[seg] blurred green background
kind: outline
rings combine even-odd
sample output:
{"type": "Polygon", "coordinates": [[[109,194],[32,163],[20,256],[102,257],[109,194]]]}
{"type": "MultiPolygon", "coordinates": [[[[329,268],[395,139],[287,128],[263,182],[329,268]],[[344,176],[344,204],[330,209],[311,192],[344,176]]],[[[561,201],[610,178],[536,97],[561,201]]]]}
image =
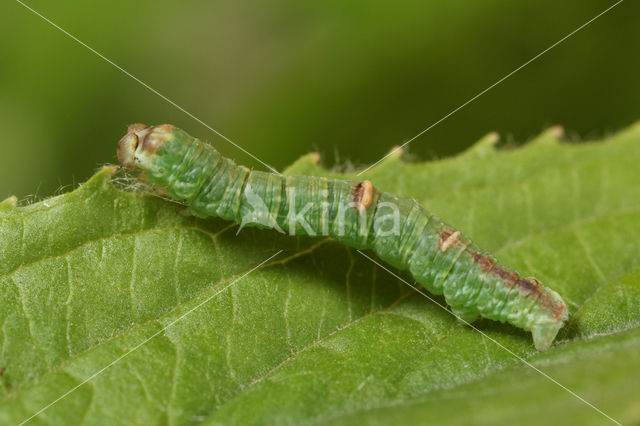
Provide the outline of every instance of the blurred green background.
{"type": "MultiPolygon", "coordinates": [[[[615,2],[591,0],[547,1],[478,0],[373,2],[369,1],[224,1],[94,1],[90,2],[29,0],[25,2],[270,165],[281,169],[306,152],[319,150],[327,167],[347,161],[359,166],[374,162],[396,145],[400,145],[615,2]]],[[[114,163],[116,144],[130,122],[174,123],[202,139],[213,141],[220,151],[245,165],[265,168],[17,3],[7,0],[0,8],[0,124],[3,130],[0,142],[0,199],[13,193],[21,198],[34,193],[39,197],[50,195],[64,186],[84,181],[100,164],[114,163]]],[[[572,139],[600,137],[640,119],[640,25],[640,3],[626,0],[616,8],[410,144],[410,152],[418,159],[440,158],[461,151],[487,132],[496,130],[508,141],[524,142],[549,125],[562,123],[572,139]]]]}

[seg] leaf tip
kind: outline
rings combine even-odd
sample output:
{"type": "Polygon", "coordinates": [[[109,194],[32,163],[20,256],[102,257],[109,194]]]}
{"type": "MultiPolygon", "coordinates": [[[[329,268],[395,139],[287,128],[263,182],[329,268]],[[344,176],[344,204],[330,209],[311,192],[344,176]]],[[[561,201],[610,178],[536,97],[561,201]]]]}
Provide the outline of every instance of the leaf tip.
{"type": "Polygon", "coordinates": [[[555,125],[545,130],[531,141],[531,144],[539,146],[542,145],[553,145],[559,143],[561,138],[565,135],[564,127],[560,125],[555,125]]]}
{"type": "Polygon", "coordinates": [[[386,159],[389,160],[396,160],[401,158],[405,151],[405,150],[404,146],[399,146],[397,145],[392,147],[386,155],[386,159]]]}
{"type": "Polygon", "coordinates": [[[303,157],[304,159],[305,157],[310,162],[314,164],[319,164],[319,163],[321,159],[321,155],[317,152],[312,152],[303,157]]]}
{"type": "Polygon", "coordinates": [[[116,173],[119,168],[118,166],[112,165],[108,165],[104,166],[99,170],[97,174],[99,174],[103,173],[106,175],[111,176],[116,173]]]}
{"type": "Polygon", "coordinates": [[[104,188],[106,186],[111,185],[111,177],[115,174],[119,167],[112,165],[106,165],[99,170],[85,182],[80,185],[80,189],[104,188]]]}
{"type": "Polygon", "coordinates": [[[559,139],[563,137],[565,133],[564,127],[560,125],[555,125],[550,128],[549,131],[550,132],[555,135],[557,139],[559,139]]]}
{"type": "Polygon", "coordinates": [[[467,152],[471,154],[482,155],[486,155],[495,152],[495,147],[500,139],[499,133],[495,132],[490,132],[479,140],[469,148],[467,152]]]}
{"type": "Polygon", "coordinates": [[[318,152],[312,152],[299,157],[294,163],[289,166],[283,171],[283,175],[302,174],[312,174],[316,173],[320,170],[320,166],[321,156],[318,152]]]}
{"type": "Polygon", "coordinates": [[[16,207],[18,201],[17,196],[13,195],[0,202],[0,211],[3,210],[10,210],[16,207]]]}

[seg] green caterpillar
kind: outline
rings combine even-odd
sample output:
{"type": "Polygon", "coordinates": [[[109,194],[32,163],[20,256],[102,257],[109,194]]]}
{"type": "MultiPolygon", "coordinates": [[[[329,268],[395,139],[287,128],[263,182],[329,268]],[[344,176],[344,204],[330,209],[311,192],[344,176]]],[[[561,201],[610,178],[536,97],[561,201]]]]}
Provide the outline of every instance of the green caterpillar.
{"type": "Polygon", "coordinates": [[[454,313],[469,323],[479,316],[511,324],[531,332],[537,350],[548,349],[568,317],[566,305],[557,293],[540,285],[534,278],[522,278],[514,271],[499,264],[467,238],[415,202],[380,191],[369,181],[358,182],[309,176],[282,176],[277,174],[251,170],[223,157],[211,146],[170,125],[148,126],[134,123],[118,144],[118,158],[123,167],[142,169],[141,177],[172,198],[185,201],[192,213],[199,217],[217,217],[238,222],[242,226],[274,229],[294,235],[329,236],[346,245],[360,249],[371,249],[382,259],[397,268],[410,271],[414,278],[433,294],[443,294],[454,313]]]}

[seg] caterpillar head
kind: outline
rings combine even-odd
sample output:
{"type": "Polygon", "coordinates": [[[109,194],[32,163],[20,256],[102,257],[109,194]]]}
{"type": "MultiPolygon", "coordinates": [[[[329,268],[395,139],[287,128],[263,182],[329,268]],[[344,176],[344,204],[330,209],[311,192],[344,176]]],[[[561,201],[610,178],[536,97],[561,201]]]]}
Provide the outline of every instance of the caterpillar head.
{"type": "Polygon", "coordinates": [[[140,123],[136,123],[128,126],[127,134],[118,142],[117,156],[122,167],[147,169],[151,159],[157,151],[171,136],[174,130],[173,126],[167,124],[150,127],[140,123]]]}

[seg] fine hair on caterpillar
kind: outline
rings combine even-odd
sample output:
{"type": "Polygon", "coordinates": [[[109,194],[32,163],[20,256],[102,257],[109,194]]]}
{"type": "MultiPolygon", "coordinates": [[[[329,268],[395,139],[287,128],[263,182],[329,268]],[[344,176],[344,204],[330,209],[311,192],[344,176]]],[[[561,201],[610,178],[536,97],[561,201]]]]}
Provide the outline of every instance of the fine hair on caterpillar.
{"type": "Polygon", "coordinates": [[[246,226],[275,230],[288,235],[327,236],[350,247],[372,250],[383,261],[401,270],[408,270],[417,282],[434,294],[443,295],[454,314],[469,323],[479,317],[507,323],[531,332],[535,347],[540,350],[548,349],[568,318],[568,309],[560,295],[532,278],[527,278],[499,262],[461,233],[412,200],[381,191],[368,180],[358,182],[315,176],[287,176],[248,169],[223,156],[211,146],[168,124],[150,127],[134,123],[118,144],[118,158],[122,166],[141,171],[135,178],[146,183],[154,193],[185,204],[191,213],[199,217],[216,217],[239,223],[241,228],[246,226]]]}
{"type": "Polygon", "coordinates": [[[184,201],[175,199],[166,194],[162,189],[155,186],[150,183],[145,179],[141,177],[140,171],[120,167],[112,176],[111,180],[115,187],[123,191],[146,195],[150,195],[164,200],[173,204],[177,204],[181,206],[187,206],[184,201]]]}

